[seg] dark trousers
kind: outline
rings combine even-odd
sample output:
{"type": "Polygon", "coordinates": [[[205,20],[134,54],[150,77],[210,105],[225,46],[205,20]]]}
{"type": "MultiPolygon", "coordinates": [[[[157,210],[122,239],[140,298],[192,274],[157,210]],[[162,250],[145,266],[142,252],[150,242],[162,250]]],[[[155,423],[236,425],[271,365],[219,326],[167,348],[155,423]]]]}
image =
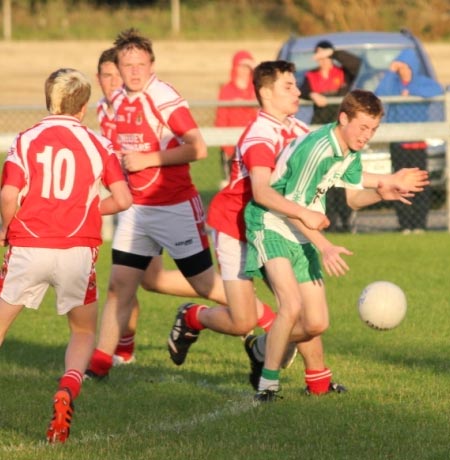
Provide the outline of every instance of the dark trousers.
{"type": "MultiPolygon", "coordinates": [[[[409,206],[397,201],[393,203],[396,211],[399,223],[401,229],[425,229],[427,225],[427,218],[431,203],[431,190],[427,186],[424,191],[416,194],[411,200],[413,204],[409,206]]],[[[392,164],[394,171],[404,168],[418,167],[423,170],[427,170],[427,154],[425,149],[403,149],[399,143],[391,143],[390,149],[392,164]]]]}
{"type": "Polygon", "coordinates": [[[346,198],[345,188],[339,187],[333,187],[327,191],[326,202],[326,214],[330,222],[329,231],[342,231],[346,232],[350,231],[350,220],[352,212],[351,208],[347,205],[346,198]],[[341,222],[341,226],[338,226],[339,218],[341,222]]]}

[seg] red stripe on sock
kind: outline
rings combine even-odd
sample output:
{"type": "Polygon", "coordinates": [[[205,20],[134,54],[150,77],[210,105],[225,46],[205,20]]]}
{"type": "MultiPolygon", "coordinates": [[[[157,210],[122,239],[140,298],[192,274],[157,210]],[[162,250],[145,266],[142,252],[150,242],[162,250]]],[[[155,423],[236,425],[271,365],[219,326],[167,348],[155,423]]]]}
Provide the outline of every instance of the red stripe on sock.
{"type": "Polygon", "coordinates": [[[119,343],[116,348],[114,354],[122,357],[126,360],[130,359],[132,356],[134,352],[135,346],[135,334],[130,334],[121,337],[119,343]]]}
{"type": "Polygon", "coordinates": [[[305,381],[309,388],[312,394],[322,394],[327,392],[331,382],[332,374],[331,369],[325,368],[321,370],[316,370],[306,369],[305,374],[305,381]]]}
{"type": "Polygon", "coordinates": [[[65,388],[69,389],[73,400],[79,395],[83,378],[82,374],[78,371],[74,369],[71,369],[66,371],[59,381],[58,389],[65,389],[65,388]]]}

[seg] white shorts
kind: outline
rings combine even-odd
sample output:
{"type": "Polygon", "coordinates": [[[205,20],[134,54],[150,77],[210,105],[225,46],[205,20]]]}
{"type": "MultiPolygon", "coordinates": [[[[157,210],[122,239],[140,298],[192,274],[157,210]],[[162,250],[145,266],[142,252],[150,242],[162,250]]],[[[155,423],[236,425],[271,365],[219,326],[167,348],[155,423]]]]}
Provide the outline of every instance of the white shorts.
{"type": "Polygon", "coordinates": [[[246,242],[241,241],[226,234],[225,233],[213,231],[213,238],[215,246],[216,255],[220,268],[222,280],[226,281],[243,280],[250,280],[252,279],[245,274],[245,267],[247,251],[247,246],[246,242]]]}
{"type": "Polygon", "coordinates": [[[200,195],[192,199],[178,204],[167,206],[152,206],[134,205],[119,214],[117,227],[112,245],[113,249],[127,253],[150,257],[159,255],[164,247],[173,259],[181,259],[192,256],[201,252],[209,247],[209,242],[205,227],[205,217],[200,195]]]}
{"type": "Polygon", "coordinates": [[[9,304],[16,305],[23,305],[28,308],[38,309],[49,286],[53,286],[55,290],[58,314],[63,315],[75,307],[92,303],[98,299],[95,266],[98,254],[98,248],[76,247],[65,249],[36,248],[22,247],[10,247],[5,255],[0,277],[0,297],[9,304]]]}

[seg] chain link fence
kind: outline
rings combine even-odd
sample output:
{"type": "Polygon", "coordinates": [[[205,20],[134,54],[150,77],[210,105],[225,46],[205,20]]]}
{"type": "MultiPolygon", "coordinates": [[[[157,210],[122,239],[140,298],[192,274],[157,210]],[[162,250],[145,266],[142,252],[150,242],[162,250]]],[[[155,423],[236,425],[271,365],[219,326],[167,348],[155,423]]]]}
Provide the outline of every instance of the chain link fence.
{"type": "MultiPolygon", "coordinates": [[[[410,119],[405,123],[382,123],[377,132],[363,153],[363,167],[367,172],[389,173],[402,167],[418,166],[429,171],[431,183],[427,190],[413,199],[413,207],[401,204],[382,203],[358,212],[352,212],[341,202],[330,197],[330,206],[328,211],[332,217],[332,231],[341,232],[363,232],[402,231],[406,233],[421,233],[425,230],[449,230],[448,193],[446,185],[448,174],[450,137],[450,92],[444,96],[425,100],[421,98],[400,98],[396,97],[382,98],[385,108],[388,104],[399,103],[411,104],[410,119]],[[424,119],[423,113],[415,114],[417,110],[427,110],[426,122],[415,123],[414,119],[424,119]]],[[[242,128],[214,128],[215,114],[218,106],[249,106],[246,102],[221,102],[215,101],[190,101],[191,110],[201,129],[209,148],[209,156],[207,160],[195,163],[191,166],[194,180],[203,197],[206,207],[213,196],[223,184],[224,174],[220,149],[220,145],[234,145],[242,132],[242,128]]],[[[0,152],[6,152],[16,134],[38,122],[47,113],[42,106],[1,106],[0,111],[0,152]]],[[[95,106],[90,106],[84,122],[88,126],[94,130],[98,129],[95,106]]],[[[302,101],[300,110],[297,116],[308,123],[312,107],[308,101],[302,101]]],[[[340,103],[340,98],[331,98],[329,103],[340,103]]],[[[310,126],[313,130],[319,126],[310,126]]]]}

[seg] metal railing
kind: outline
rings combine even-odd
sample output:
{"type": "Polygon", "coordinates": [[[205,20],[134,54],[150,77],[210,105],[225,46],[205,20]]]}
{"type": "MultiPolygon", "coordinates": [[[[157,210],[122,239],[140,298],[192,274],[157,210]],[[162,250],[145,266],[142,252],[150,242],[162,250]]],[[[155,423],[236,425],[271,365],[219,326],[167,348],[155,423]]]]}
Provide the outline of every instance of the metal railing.
{"type": "MultiPolygon", "coordinates": [[[[400,97],[388,97],[382,98],[383,103],[400,102],[404,103],[425,102],[444,102],[444,121],[440,122],[405,123],[382,123],[370,143],[387,143],[399,141],[417,141],[432,138],[437,138],[445,141],[445,163],[443,167],[444,183],[450,175],[450,91],[443,96],[427,99],[412,97],[408,98],[400,97]]],[[[218,106],[254,106],[255,103],[244,101],[222,102],[211,100],[209,101],[190,101],[190,105],[205,140],[208,146],[232,145],[236,144],[244,128],[219,128],[213,126],[215,113],[218,106]]],[[[6,152],[17,133],[31,126],[47,114],[42,106],[28,105],[30,106],[0,106],[0,152],[6,152]]],[[[91,105],[84,121],[86,125],[95,130],[98,129],[94,105],[91,105]]],[[[446,187],[445,214],[444,228],[450,230],[450,187],[446,187]]],[[[311,107],[311,101],[301,101],[301,108],[311,107]]],[[[339,103],[342,98],[330,98],[329,103],[339,103]]],[[[310,129],[317,129],[318,125],[312,125],[310,129]]]]}

